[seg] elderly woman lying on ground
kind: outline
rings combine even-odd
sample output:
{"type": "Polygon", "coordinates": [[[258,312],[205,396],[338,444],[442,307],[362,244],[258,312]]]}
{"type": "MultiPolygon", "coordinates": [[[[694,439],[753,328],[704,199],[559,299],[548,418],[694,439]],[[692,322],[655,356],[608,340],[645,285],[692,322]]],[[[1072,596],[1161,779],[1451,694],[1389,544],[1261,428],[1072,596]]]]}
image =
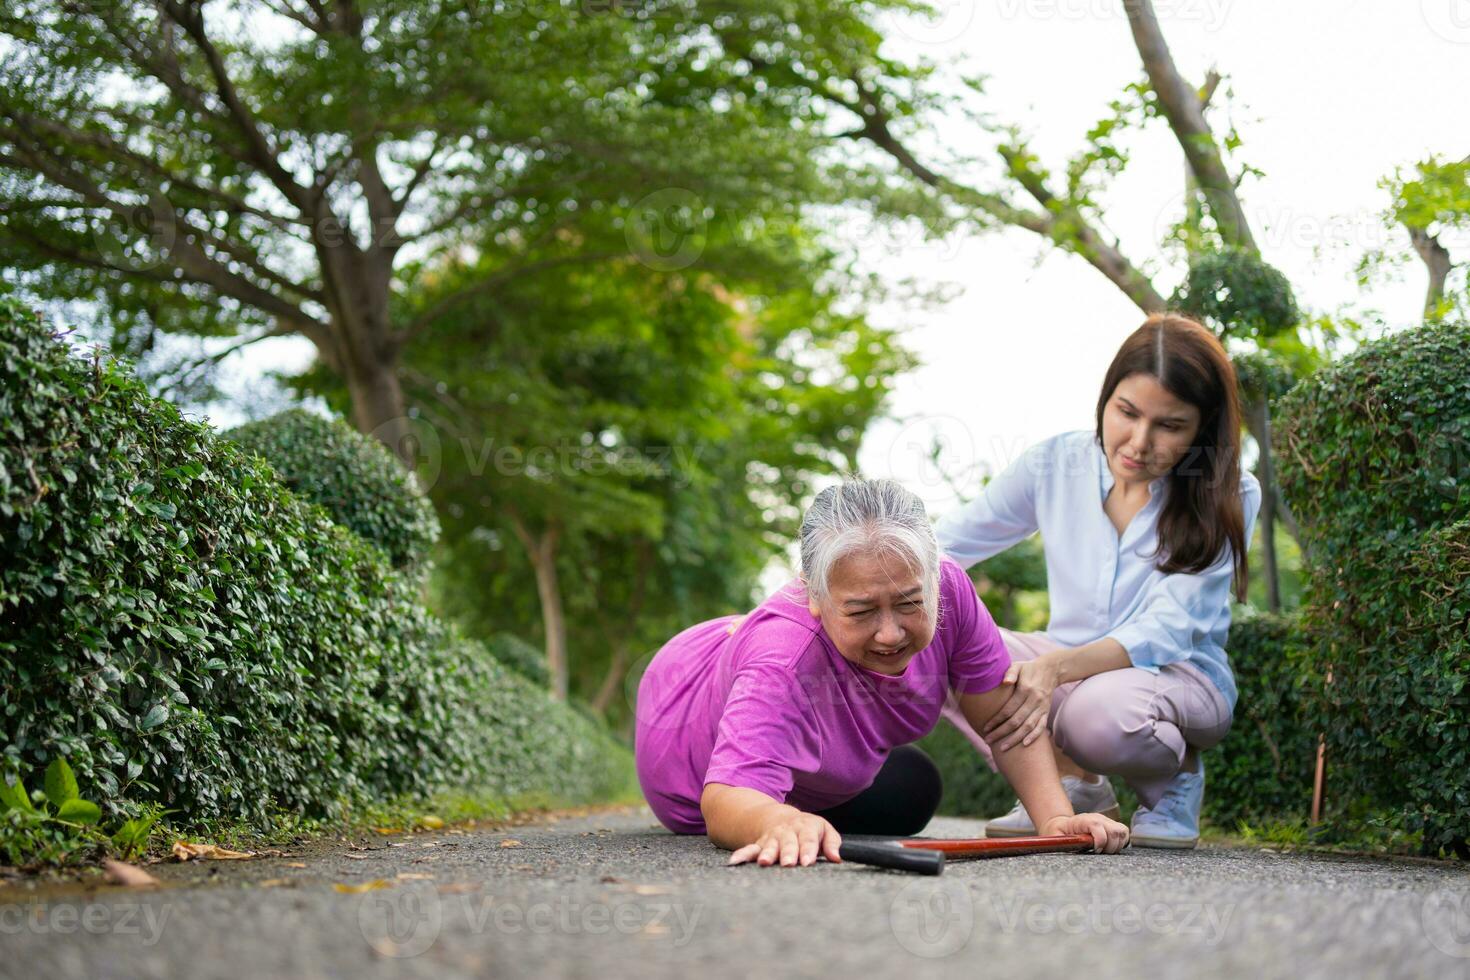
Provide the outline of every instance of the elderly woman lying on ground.
{"type": "MultiPolygon", "coordinates": [[[[950,696],[974,731],[982,732],[1011,692],[1000,685],[1011,660],[997,628],[961,567],[938,552],[934,531],[920,499],[893,481],[853,481],[822,491],[806,513],[801,530],[801,577],[773,594],[749,615],[702,622],[676,635],[654,656],[639,686],[635,740],[637,770],[644,794],[661,823],[676,833],[703,834],[732,853],[730,863],[810,865],[821,855],[836,863],[842,833],[912,836],[927,826],[943,794],[940,773],[925,753],[910,743],[933,730],[950,696]]],[[[1116,853],[1128,842],[1126,827],[1098,813],[1075,815],[1059,780],[1050,740],[1044,736],[1026,744],[992,748],[999,771],[1008,779],[1042,835],[1090,833],[1099,852],[1116,853]]]]}

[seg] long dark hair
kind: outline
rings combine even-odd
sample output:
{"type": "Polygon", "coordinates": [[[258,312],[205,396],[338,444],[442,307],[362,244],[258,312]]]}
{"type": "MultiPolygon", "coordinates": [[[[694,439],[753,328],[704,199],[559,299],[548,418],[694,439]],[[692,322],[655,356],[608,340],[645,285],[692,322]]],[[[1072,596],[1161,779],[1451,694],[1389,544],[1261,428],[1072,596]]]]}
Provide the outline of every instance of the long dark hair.
{"type": "Polygon", "coordinates": [[[1120,382],[1136,372],[1150,375],[1173,396],[1198,408],[1201,424],[1193,447],[1168,475],[1168,497],[1158,523],[1160,571],[1198,573],[1215,563],[1226,543],[1233,549],[1235,597],[1244,602],[1248,578],[1243,508],[1240,492],[1240,438],[1241,416],[1235,371],[1221,342],[1202,324],[1178,314],[1155,314],[1125,340],[1107,371],[1097,406],[1097,440],[1102,446],[1104,410],[1120,382]]]}

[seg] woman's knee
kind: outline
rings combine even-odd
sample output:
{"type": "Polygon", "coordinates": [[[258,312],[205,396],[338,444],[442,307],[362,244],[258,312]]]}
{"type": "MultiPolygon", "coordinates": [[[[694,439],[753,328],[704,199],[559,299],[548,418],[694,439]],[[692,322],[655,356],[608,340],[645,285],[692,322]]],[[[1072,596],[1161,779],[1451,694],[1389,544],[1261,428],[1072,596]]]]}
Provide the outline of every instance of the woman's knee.
{"type": "Polygon", "coordinates": [[[1090,685],[1084,681],[1064,703],[1055,716],[1053,736],[1058,748],[1080,766],[1093,772],[1125,774],[1163,770],[1176,766],[1185,746],[1176,729],[1147,712],[1129,704],[1122,692],[1109,690],[1105,685],[1090,685]]]}

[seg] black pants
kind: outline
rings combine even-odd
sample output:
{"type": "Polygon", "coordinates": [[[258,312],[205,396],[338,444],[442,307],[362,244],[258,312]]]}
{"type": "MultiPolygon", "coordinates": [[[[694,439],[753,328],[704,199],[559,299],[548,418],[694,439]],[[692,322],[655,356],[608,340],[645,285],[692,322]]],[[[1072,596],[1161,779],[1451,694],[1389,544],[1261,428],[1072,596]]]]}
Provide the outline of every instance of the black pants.
{"type": "Polygon", "coordinates": [[[817,814],[828,820],[839,833],[909,836],[919,833],[929,822],[937,810],[943,791],[942,777],[936,765],[924,751],[913,745],[904,745],[893,749],[871,785],[854,798],[817,814]]]}

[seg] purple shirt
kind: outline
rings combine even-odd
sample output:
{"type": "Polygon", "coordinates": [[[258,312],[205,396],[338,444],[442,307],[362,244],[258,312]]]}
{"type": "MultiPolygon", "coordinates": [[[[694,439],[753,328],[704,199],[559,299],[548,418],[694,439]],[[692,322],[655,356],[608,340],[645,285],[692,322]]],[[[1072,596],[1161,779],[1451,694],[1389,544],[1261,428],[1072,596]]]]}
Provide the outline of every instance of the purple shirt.
{"type": "Polygon", "coordinates": [[[730,634],[734,616],[701,623],[676,635],[652,658],[638,689],[635,748],[638,776],[645,796],[660,822],[676,833],[706,833],[699,802],[704,784],[714,782],[754,789],[806,811],[820,811],[849,800],[871,784],[891,748],[914,741],[934,729],[949,691],[979,694],[997,687],[1011,661],[997,628],[961,567],[946,556],[941,563],[938,626],[930,644],[914,656],[901,676],[884,675],[844,659],[808,609],[803,587],[795,580],[764,601],[730,634]]]}

